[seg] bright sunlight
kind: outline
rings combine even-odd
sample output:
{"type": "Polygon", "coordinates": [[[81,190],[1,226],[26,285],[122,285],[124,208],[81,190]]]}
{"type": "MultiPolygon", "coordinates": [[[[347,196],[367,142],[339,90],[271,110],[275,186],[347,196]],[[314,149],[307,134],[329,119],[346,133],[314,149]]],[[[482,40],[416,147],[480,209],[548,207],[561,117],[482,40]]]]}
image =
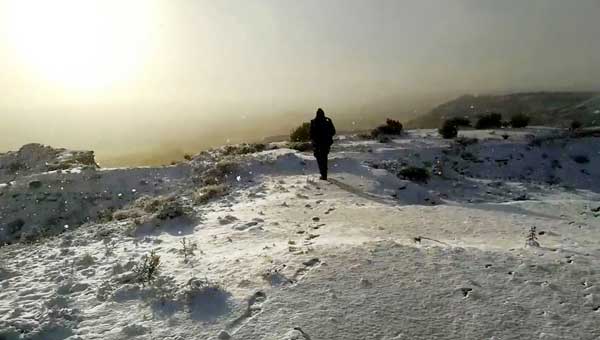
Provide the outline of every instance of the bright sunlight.
{"type": "Polygon", "coordinates": [[[150,1],[116,1],[60,0],[48,1],[20,0],[7,2],[3,12],[5,29],[12,46],[21,57],[24,68],[36,78],[49,82],[53,86],[59,86],[79,91],[96,90],[132,79],[141,71],[151,51],[153,17],[157,11],[150,1]]]}

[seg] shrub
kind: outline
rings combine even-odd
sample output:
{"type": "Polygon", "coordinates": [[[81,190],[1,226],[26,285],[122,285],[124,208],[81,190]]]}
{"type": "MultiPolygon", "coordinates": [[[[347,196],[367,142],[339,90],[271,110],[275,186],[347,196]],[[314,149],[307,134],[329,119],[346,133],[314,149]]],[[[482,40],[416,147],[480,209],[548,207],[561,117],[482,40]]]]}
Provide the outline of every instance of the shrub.
{"type": "Polygon", "coordinates": [[[571,158],[577,163],[582,164],[589,163],[590,160],[589,159],[586,155],[576,155],[571,158]]]}
{"type": "Polygon", "coordinates": [[[310,141],[310,123],[308,122],[304,122],[304,123],[292,131],[290,135],[290,141],[293,142],[306,142],[310,141]]]}
{"type": "Polygon", "coordinates": [[[514,128],[523,128],[529,125],[530,121],[530,117],[527,115],[520,113],[512,116],[510,120],[510,125],[514,128]]]}
{"type": "Polygon", "coordinates": [[[575,120],[571,122],[570,127],[571,130],[576,130],[581,128],[582,127],[582,123],[579,121],[575,120]]]}
{"type": "Polygon", "coordinates": [[[222,184],[218,184],[214,185],[209,185],[204,187],[199,190],[193,195],[193,199],[194,203],[200,205],[208,203],[211,200],[224,196],[228,191],[228,187],[222,184]]]}
{"type": "Polygon", "coordinates": [[[177,200],[173,199],[171,200],[167,200],[160,208],[157,213],[156,217],[161,220],[171,219],[186,215],[185,214],[185,211],[182,205],[177,200]]]}
{"type": "Polygon", "coordinates": [[[188,258],[191,257],[195,256],[195,252],[198,248],[197,244],[195,242],[187,241],[185,237],[181,240],[182,247],[183,248],[179,249],[179,253],[184,256],[184,263],[188,263],[188,258]]]}
{"type": "Polygon", "coordinates": [[[313,150],[313,146],[312,143],[308,142],[291,142],[287,144],[287,146],[288,148],[302,152],[311,151],[313,150]]]}
{"type": "Polygon", "coordinates": [[[409,166],[404,168],[399,171],[399,176],[401,176],[406,179],[416,182],[422,182],[426,183],[429,179],[430,175],[427,169],[413,166],[409,166]]]}
{"type": "Polygon", "coordinates": [[[458,129],[457,126],[453,120],[445,120],[443,124],[438,130],[439,134],[444,138],[446,139],[450,139],[456,137],[458,133],[458,129]]]}
{"type": "Polygon", "coordinates": [[[266,148],[266,144],[260,143],[252,143],[250,144],[246,143],[236,145],[228,145],[224,147],[224,155],[239,155],[250,154],[264,151],[266,148]]]}
{"type": "Polygon", "coordinates": [[[202,315],[211,314],[218,314],[227,310],[227,301],[230,297],[230,293],[226,291],[223,287],[216,283],[203,279],[192,278],[188,282],[188,288],[183,292],[183,297],[189,309],[190,313],[202,315]]]}
{"type": "Polygon", "coordinates": [[[144,285],[153,281],[157,277],[160,264],[160,256],[156,254],[155,250],[153,250],[148,254],[143,256],[140,263],[136,264],[133,270],[135,274],[136,281],[144,285]]]}
{"type": "Polygon", "coordinates": [[[480,116],[476,123],[475,128],[478,129],[482,129],[501,128],[502,124],[502,118],[501,114],[497,113],[491,113],[484,115],[480,116]]]}
{"type": "Polygon", "coordinates": [[[389,136],[385,135],[379,135],[377,138],[378,142],[381,143],[389,143],[391,142],[391,138],[389,136]]]}
{"type": "Polygon", "coordinates": [[[387,118],[389,119],[386,119],[386,124],[382,125],[379,126],[371,131],[371,136],[374,138],[380,137],[378,136],[382,135],[399,135],[402,133],[403,127],[402,123],[396,120],[391,119],[387,118]]]}
{"type": "Polygon", "coordinates": [[[462,117],[455,117],[450,119],[449,119],[455,126],[460,127],[469,127],[471,126],[471,122],[468,118],[462,117]]]}
{"type": "Polygon", "coordinates": [[[21,170],[25,170],[26,169],[26,165],[22,162],[18,161],[11,162],[13,163],[8,164],[7,168],[9,173],[15,173],[21,170]]]}
{"type": "Polygon", "coordinates": [[[232,161],[223,160],[217,163],[213,166],[202,173],[201,178],[203,185],[214,185],[219,184],[223,182],[238,169],[238,164],[232,161]]]}
{"type": "Polygon", "coordinates": [[[536,227],[534,226],[532,226],[527,234],[526,239],[526,246],[533,247],[539,247],[540,245],[538,241],[537,240],[537,236],[536,227]]]}

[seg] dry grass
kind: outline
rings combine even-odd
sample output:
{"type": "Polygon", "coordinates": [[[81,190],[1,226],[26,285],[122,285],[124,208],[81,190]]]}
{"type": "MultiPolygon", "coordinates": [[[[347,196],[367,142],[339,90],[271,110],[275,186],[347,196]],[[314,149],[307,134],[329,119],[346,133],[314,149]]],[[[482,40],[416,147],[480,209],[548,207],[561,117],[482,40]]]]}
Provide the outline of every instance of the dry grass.
{"type": "Polygon", "coordinates": [[[226,185],[222,184],[214,184],[203,187],[193,194],[193,202],[198,205],[202,205],[207,203],[212,200],[225,196],[228,193],[229,189],[226,185]]]}

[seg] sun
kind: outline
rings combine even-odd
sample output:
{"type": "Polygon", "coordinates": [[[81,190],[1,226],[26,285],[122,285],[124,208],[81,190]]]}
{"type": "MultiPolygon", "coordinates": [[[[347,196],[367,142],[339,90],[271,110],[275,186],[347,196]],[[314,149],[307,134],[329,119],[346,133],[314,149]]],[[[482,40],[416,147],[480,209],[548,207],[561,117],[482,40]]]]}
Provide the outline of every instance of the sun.
{"type": "Polygon", "coordinates": [[[18,56],[19,61],[27,71],[55,85],[78,89],[98,89],[129,80],[142,70],[150,52],[153,17],[155,11],[150,1],[120,0],[10,0],[2,10],[5,30],[13,50],[18,56]]]}

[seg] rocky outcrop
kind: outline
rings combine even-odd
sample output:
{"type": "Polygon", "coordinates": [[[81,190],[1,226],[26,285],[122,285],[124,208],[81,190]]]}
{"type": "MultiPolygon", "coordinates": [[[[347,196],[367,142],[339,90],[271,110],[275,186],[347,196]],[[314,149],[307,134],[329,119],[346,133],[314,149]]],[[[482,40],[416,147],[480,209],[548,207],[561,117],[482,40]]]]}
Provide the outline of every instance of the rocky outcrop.
{"type": "Polygon", "coordinates": [[[0,154],[0,183],[11,181],[18,177],[49,171],[88,167],[98,168],[93,151],[76,151],[59,148],[54,148],[40,144],[34,143],[22,146],[18,151],[0,154]]]}

